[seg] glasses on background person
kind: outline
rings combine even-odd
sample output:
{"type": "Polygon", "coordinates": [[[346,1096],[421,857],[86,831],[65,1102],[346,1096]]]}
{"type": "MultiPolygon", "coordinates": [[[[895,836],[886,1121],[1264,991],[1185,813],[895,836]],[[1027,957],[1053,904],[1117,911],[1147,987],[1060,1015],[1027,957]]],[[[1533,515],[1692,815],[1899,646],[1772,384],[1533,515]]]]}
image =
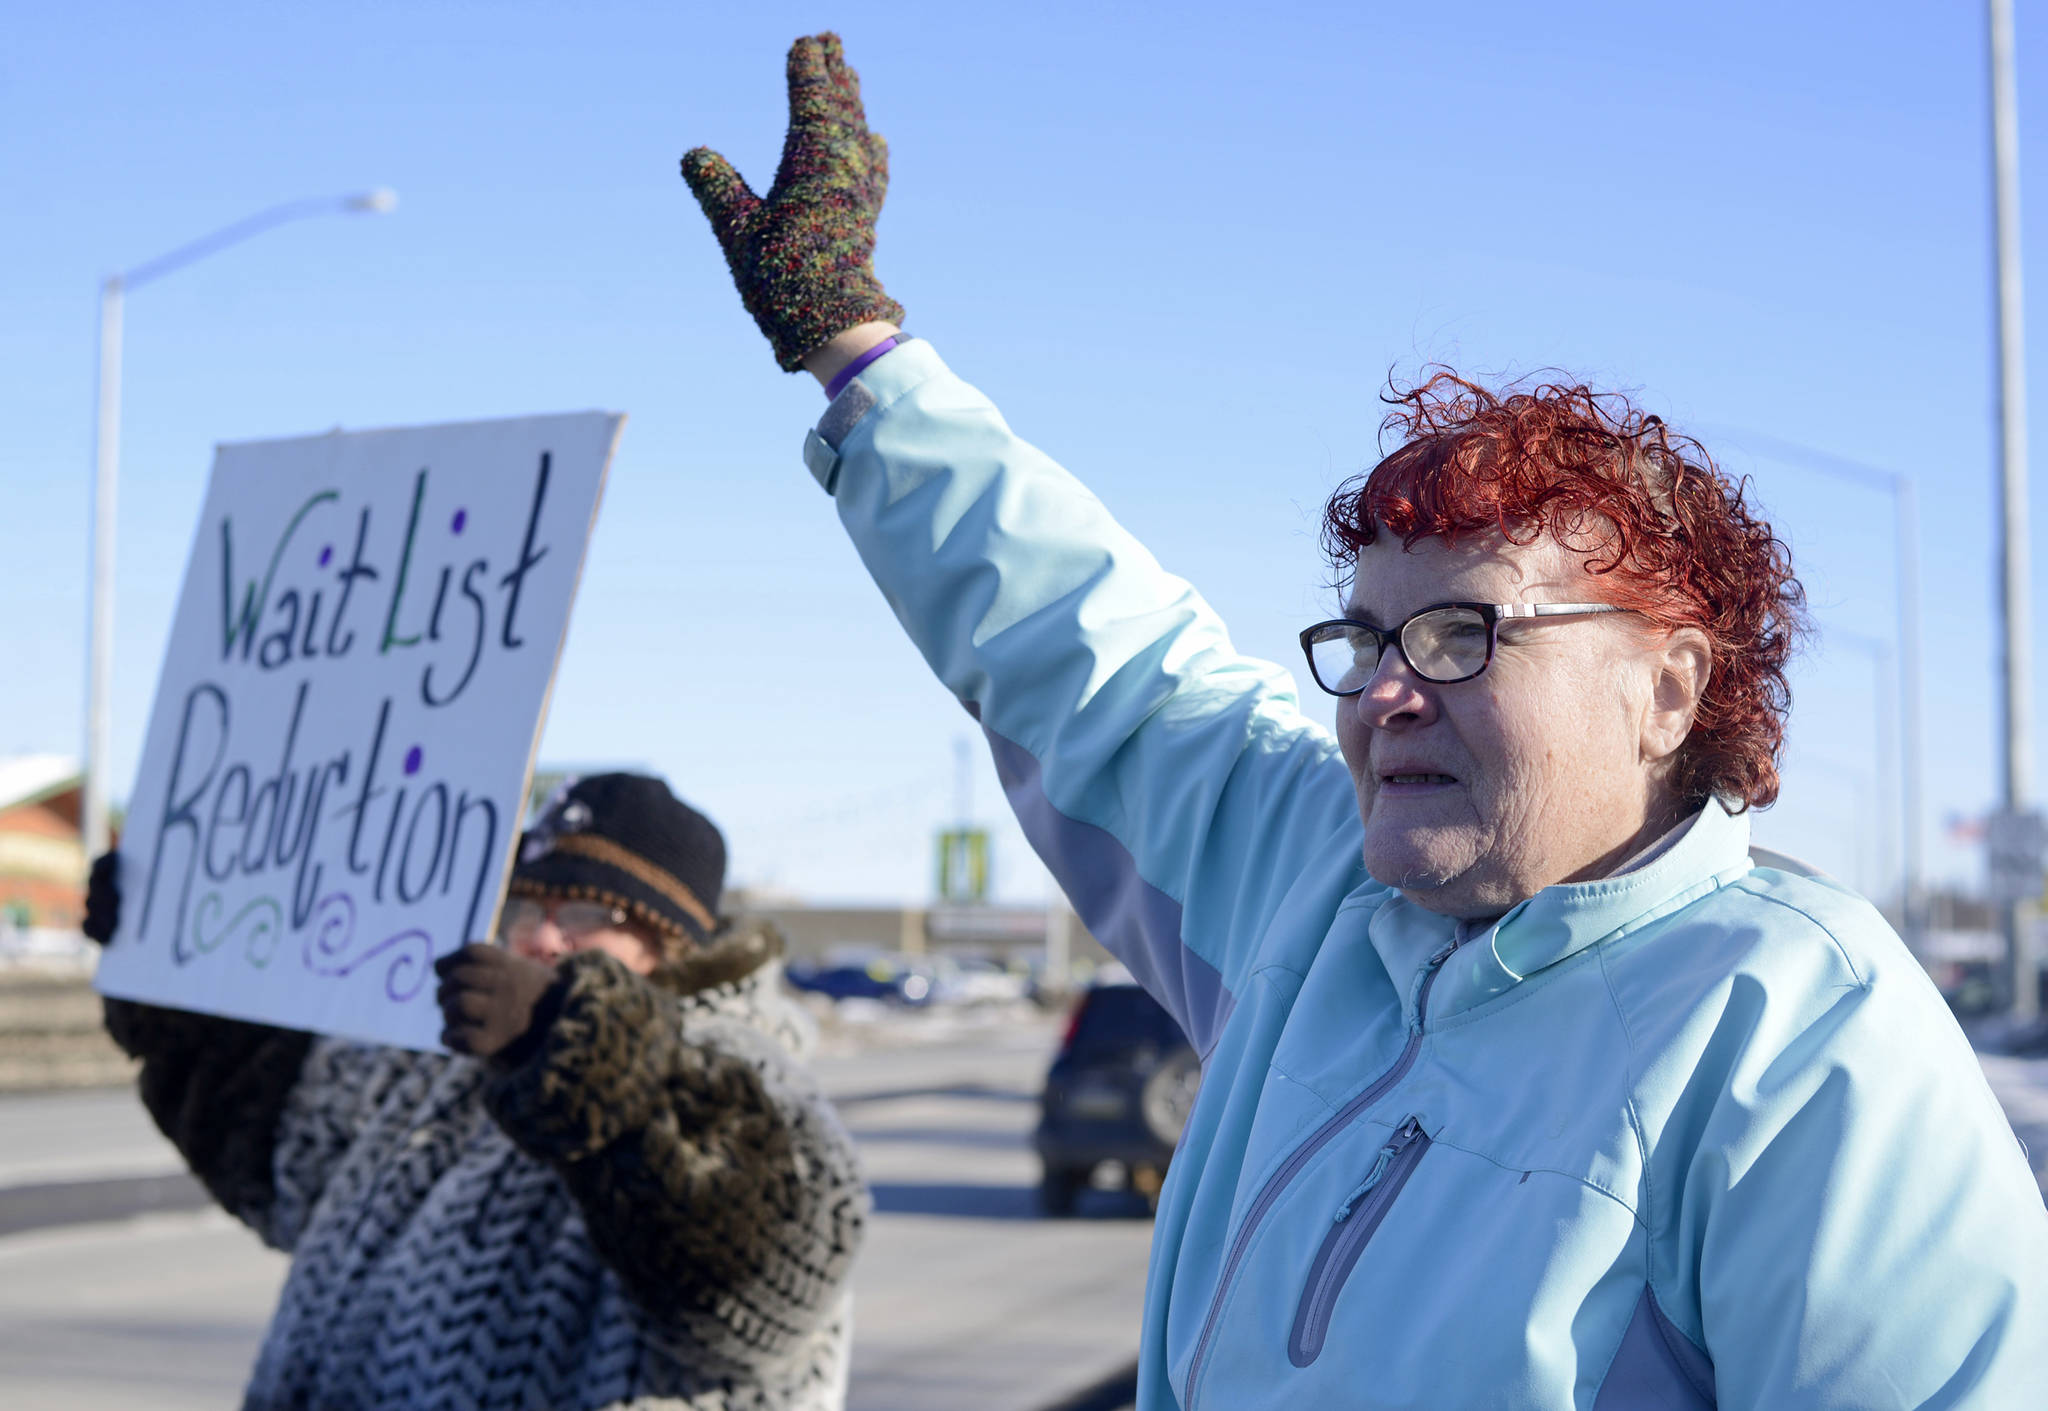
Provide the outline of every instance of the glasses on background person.
{"type": "Polygon", "coordinates": [[[565,901],[545,903],[529,898],[516,898],[507,901],[501,915],[498,931],[499,938],[509,946],[529,945],[537,939],[543,924],[551,920],[566,942],[572,946],[598,931],[622,927],[629,918],[624,908],[593,901],[565,901]]]}
{"type": "Polygon", "coordinates": [[[1317,686],[1334,696],[1345,697],[1359,695],[1374,676],[1389,644],[1393,646],[1417,677],[1440,685],[1476,678],[1493,660],[1501,621],[1627,611],[1612,604],[1580,603],[1500,604],[1452,602],[1424,607],[1391,630],[1353,619],[1333,619],[1317,623],[1301,631],[1300,640],[1317,686]]]}

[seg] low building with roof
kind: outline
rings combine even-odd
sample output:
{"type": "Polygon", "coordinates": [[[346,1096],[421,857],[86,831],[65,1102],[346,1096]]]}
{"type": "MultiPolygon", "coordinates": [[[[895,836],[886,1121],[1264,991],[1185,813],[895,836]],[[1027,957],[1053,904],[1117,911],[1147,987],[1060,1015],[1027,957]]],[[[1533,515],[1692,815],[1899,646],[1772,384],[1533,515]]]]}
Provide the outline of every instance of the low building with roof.
{"type": "Polygon", "coordinates": [[[81,832],[82,774],[76,759],[51,753],[0,757],[0,928],[21,931],[76,931],[82,919],[83,894],[88,868],[81,832]]]}

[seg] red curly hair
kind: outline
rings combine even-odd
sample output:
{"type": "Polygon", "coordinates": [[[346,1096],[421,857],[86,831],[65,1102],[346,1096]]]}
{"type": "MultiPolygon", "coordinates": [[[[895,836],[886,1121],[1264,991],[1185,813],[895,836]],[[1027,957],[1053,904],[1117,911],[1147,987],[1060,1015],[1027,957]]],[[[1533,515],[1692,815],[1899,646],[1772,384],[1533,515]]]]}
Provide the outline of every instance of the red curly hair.
{"type": "Polygon", "coordinates": [[[1448,542],[1494,533],[1520,545],[1544,536],[1587,556],[1586,571],[1601,581],[1594,595],[1667,628],[1698,627],[1711,642],[1713,665],[1692,729],[1676,760],[1673,785],[1689,804],[1717,797],[1740,809],[1774,802],[1790,694],[1786,671],[1795,643],[1806,631],[1804,591],[1793,573],[1789,551],[1745,499],[1746,485],[1723,474],[1696,440],[1677,434],[1625,397],[1565,381],[1513,384],[1496,392],[1445,369],[1435,369],[1417,386],[1389,382],[1382,442],[1397,436],[1402,443],[1369,472],[1346,481],[1324,507],[1323,547],[1341,573],[1381,531],[1399,535],[1407,548],[1428,537],[1448,542]]]}

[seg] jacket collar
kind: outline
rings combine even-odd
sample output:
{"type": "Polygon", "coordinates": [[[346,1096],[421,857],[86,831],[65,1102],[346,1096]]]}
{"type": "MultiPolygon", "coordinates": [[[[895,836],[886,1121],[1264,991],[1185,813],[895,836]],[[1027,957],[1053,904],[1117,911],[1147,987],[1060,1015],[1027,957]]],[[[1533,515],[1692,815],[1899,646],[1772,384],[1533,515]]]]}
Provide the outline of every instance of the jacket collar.
{"type": "Polygon", "coordinates": [[[1391,976],[1407,976],[1405,1009],[1412,1027],[1422,980],[1432,957],[1454,945],[1431,994],[1430,1010],[1438,1019],[1476,1007],[1638,921],[1671,909],[1750,871],[1748,814],[1732,814],[1718,802],[1708,803],[1678,839],[1642,865],[1600,880],[1549,886],[1490,923],[1474,925],[1431,913],[1396,893],[1370,922],[1369,936],[1391,976]]]}

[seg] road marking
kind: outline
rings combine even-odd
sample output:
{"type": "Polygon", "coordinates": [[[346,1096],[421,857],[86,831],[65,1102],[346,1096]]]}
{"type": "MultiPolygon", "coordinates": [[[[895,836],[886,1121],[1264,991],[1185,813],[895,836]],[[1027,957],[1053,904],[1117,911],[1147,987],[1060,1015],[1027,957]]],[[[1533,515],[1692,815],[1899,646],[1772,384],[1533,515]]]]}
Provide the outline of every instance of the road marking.
{"type": "Polygon", "coordinates": [[[159,1240],[244,1227],[215,1206],[187,1212],[156,1212],[120,1219],[34,1230],[0,1237],[0,1263],[48,1251],[81,1250],[98,1243],[125,1246],[137,1240],[159,1240]]]}

